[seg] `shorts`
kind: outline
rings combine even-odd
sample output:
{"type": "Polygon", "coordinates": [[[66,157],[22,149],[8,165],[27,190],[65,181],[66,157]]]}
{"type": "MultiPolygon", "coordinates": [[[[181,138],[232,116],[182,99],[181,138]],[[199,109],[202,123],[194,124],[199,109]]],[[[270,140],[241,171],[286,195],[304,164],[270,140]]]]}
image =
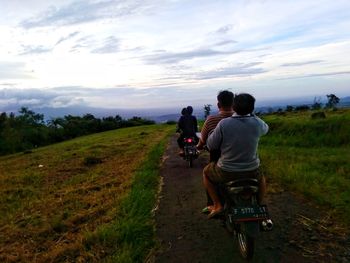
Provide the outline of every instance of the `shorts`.
{"type": "Polygon", "coordinates": [[[204,174],[208,176],[206,177],[213,183],[223,183],[234,180],[246,178],[251,178],[260,180],[262,176],[258,168],[252,171],[232,172],[228,172],[223,170],[219,167],[217,165],[215,162],[210,162],[204,169],[204,174]]]}

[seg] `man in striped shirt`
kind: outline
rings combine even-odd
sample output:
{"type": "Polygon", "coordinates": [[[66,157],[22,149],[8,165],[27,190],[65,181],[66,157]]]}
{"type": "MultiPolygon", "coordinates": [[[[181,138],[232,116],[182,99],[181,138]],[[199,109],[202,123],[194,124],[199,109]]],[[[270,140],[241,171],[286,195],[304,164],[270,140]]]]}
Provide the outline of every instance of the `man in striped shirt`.
{"type": "MultiPolygon", "coordinates": [[[[209,135],[215,128],[220,121],[225,118],[233,116],[233,97],[234,97],[233,93],[227,90],[223,90],[218,93],[217,98],[217,106],[220,112],[216,115],[210,115],[206,120],[202,128],[201,132],[201,136],[198,144],[197,145],[197,150],[202,150],[206,143],[207,139],[209,135]]],[[[214,204],[207,191],[207,206],[201,211],[204,213],[209,213],[213,205],[214,204]]],[[[214,150],[210,152],[210,162],[217,162],[220,156],[220,150],[214,150]]]]}
{"type": "MultiPolygon", "coordinates": [[[[217,98],[217,106],[220,112],[216,115],[210,115],[206,120],[201,130],[201,137],[198,144],[197,143],[197,148],[198,150],[202,150],[206,143],[207,139],[209,135],[215,128],[219,122],[221,120],[225,118],[230,117],[233,115],[233,98],[234,96],[232,92],[227,90],[223,90],[218,93],[217,98]]],[[[219,159],[220,155],[220,151],[212,151],[214,152],[210,152],[210,160],[211,162],[215,162],[219,159]]]]}

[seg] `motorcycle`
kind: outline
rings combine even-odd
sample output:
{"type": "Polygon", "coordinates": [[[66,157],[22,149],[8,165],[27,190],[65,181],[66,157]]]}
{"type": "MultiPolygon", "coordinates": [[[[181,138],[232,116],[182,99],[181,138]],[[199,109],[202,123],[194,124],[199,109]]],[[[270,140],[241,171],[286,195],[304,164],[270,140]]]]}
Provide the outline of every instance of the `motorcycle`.
{"type": "Polygon", "coordinates": [[[257,201],[257,197],[259,186],[257,179],[246,178],[232,181],[222,184],[218,186],[219,194],[221,200],[224,205],[224,209],[223,214],[219,217],[221,217],[227,230],[237,238],[239,250],[244,259],[249,260],[253,257],[255,244],[255,241],[260,231],[271,231],[273,228],[273,223],[269,215],[266,205],[259,205],[257,201]]]}
{"type": "Polygon", "coordinates": [[[183,159],[187,161],[189,167],[193,167],[193,161],[198,158],[199,153],[196,147],[196,142],[194,137],[185,137],[184,140],[184,148],[183,159]]]}

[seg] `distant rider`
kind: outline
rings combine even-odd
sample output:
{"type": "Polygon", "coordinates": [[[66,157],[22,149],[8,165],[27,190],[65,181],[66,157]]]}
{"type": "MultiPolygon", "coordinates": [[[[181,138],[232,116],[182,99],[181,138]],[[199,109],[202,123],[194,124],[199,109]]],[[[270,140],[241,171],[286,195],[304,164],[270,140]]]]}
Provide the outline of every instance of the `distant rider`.
{"type": "Polygon", "coordinates": [[[182,112],[182,116],[179,118],[177,127],[177,132],[180,132],[180,136],[177,140],[179,146],[181,150],[179,154],[183,155],[184,142],[184,138],[193,137],[196,144],[198,141],[198,137],[196,136],[196,132],[198,132],[197,120],[195,116],[192,115],[193,110],[192,106],[188,106],[187,108],[183,108],[181,114],[182,112]]]}
{"type": "Polygon", "coordinates": [[[183,126],[183,119],[186,114],[187,116],[187,108],[183,108],[181,111],[181,115],[177,123],[177,127],[176,132],[181,133],[182,131],[180,127],[181,126],[183,126]]]}

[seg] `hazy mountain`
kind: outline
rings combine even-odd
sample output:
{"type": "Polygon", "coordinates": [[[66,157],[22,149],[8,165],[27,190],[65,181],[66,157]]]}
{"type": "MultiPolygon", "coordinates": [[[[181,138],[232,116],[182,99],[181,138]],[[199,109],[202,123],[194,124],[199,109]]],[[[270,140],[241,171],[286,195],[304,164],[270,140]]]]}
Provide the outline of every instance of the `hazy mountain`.
{"type": "MultiPolygon", "coordinates": [[[[146,118],[158,122],[177,121],[180,116],[181,107],[177,108],[159,108],[137,109],[117,109],[98,108],[82,106],[70,106],[72,107],[52,108],[48,107],[42,108],[29,108],[34,111],[34,112],[44,114],[46,120],[53,118],[69,115],[81,116],[88,113],[93,114],[95,117],[100,118],[119,115],[123,118],[128,119],[136,116],[146,118]]],[[[265,112],[281,108],[284,109],[288,105],[294,106],[301,105],[312,105],[314,102],[314,98],[293,98],[295,99],[267,100],[256,103],[256,111],[265,112]]],[[[204,119],[204,111],[203,106],[194,106],[194,115],[199,119],[204,119]]],[[[350,96],[340,98],[339,107],[350,107],[350,96]]],[[[217,108],[215,104],[212,104],[211,110],[211,114],[215,114],[217,112],[217,108]]],[[[326,96],[322,97],[321,102],[324,105],[327,101],[326,96]]]]}

